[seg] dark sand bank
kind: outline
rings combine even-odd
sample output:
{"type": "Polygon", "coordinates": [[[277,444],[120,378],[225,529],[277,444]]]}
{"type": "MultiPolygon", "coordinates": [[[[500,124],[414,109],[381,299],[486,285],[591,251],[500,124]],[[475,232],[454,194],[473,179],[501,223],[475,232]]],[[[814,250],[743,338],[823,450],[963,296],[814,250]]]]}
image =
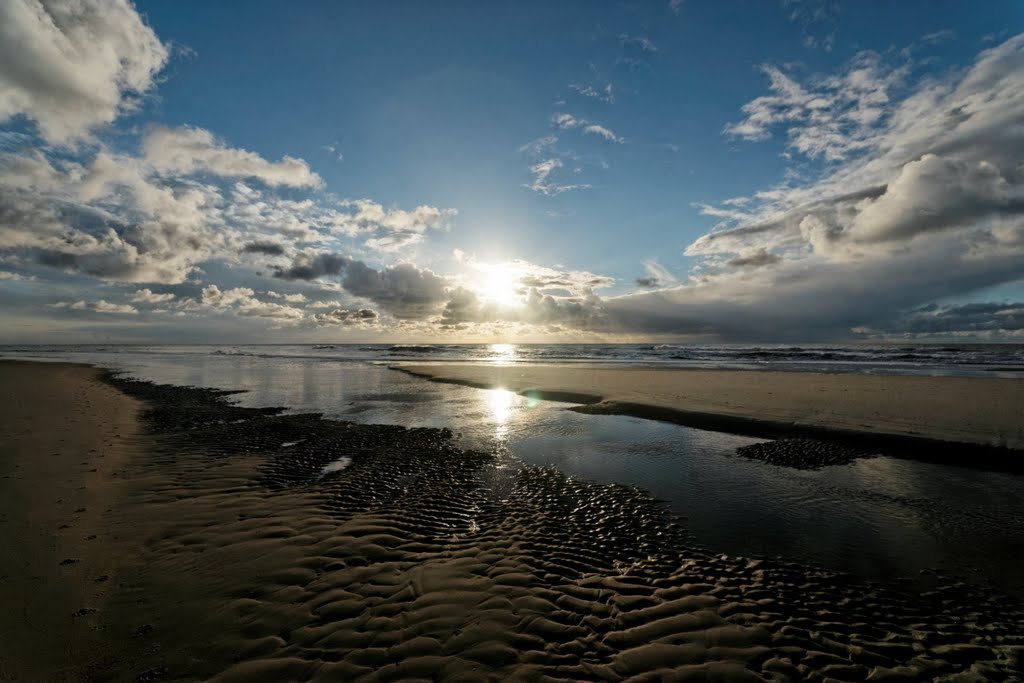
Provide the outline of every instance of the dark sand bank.
{"type": "Polygon", "coordinates": [[[504,473],[495,455],[458,449],[445,430],[360,425],[230,406],[219,392],[155,385],[112,378],[102,385],[99,371],[75,366],[0,363],[2,459],[0,541],[5,546],[2,598],[22,601],[22,610],[0,610],[0,676],[77,680],[652,680],[1009,680],[1020,676],[1024,643],[1024,606],[1013,599],[937,576],[931,590],[864,583],[799,564],[719,556],[689,545],[684,527],[646,494],[634,488],[577,481],[551,470],[531,468],[504,473]],[[80,514],[52,501],[92,495],[80,514]],[[22,595],[31,581],[46,598],[22,595]],[[95,509],[95,527],[82,520],[95,509]],[[41,558],[30,566],[13,558],[41,558]],[[345,468],[324,474],[331,462],[345,468]],[[110,578],[93,584],[99,570],[110,578]]]}

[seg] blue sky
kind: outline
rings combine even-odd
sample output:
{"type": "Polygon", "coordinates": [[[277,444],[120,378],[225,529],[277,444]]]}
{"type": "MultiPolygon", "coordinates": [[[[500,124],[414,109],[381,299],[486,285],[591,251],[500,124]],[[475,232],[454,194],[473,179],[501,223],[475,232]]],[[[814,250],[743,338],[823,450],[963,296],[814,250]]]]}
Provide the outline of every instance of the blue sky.
{"type": "Polygon", "coordinates": [[[14,0],[3,7],[0,40],[0,221],[0,341],[243,341],[435,339],[504,341],[677,339],[743,341],[958,337],[1013,340],[1024,326],[1020,149],[1024,105],[1011,91],[1021,82],[1024,5],[989,1],[982,12],[964,3],[718,2],[176,3],[14,0]]]}

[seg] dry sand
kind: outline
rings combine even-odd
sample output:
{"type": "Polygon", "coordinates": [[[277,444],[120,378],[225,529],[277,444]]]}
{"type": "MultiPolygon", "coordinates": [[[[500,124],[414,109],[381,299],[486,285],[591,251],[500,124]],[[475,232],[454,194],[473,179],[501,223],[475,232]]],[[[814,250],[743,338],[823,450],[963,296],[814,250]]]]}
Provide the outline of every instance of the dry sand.
{"type": "Polygon", "coordinates": [[[228,406],[217,392],[109,380],[131,399],[98,382],[99,372],[82,367],[0,363],[2,459],[0,543],[4,549],[2,598],[19,608],[0,610],[0,677],[40,680],[388,681],[393,680],[525,681],[812,680],[1010,680],[1020,675],[1024,645],[1024,606],[1011,599],[939,576],[931,592],[868,584],[798,564],[719,556],[687,546],[685,530],[651,497],[635,488],[579,482],[552,470],[525,468],[507,479],[495,478],[493,455],[459,450],[445,430],[358,425],[228,406]],[[352,461],[346,469],[322,476],[323,466],[343,457],[352,461]],[[93,573],[111,577],[95,589],[93,573]],[[72,552],[79,563],[60,565],[72,552]],[[97,611],[72,617],[83,606],[97,611]]]}
{"type": "Polygon", "coordinates": [[[755,371],[630,368],[575,365],[411,364],[396,366],[400,370],[431,379],[485,388],[502,388],[519,393],[588,404],[582,412],[624,414],[670,420],[694,426],[770,435],[824,431],[908,437],[1018,449],[1024,448],[1024,382],[1016,379],[902,376],[755,371]]]}

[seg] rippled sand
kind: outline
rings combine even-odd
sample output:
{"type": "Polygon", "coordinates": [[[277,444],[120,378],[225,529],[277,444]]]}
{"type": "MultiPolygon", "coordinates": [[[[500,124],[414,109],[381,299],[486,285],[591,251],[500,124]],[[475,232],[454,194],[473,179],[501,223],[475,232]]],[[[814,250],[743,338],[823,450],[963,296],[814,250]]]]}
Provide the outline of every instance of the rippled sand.
{"type": "MultiPolygon", "coordinates": [[[[1009,680],[1020,676],[1024,646],[1024,606],[1012,599],[935,576],[933,591],[861,583],[821,570],[789,563],[720,556],[691,546],[683,524],[641,490],[572,480],[551,469],[504,470],[496,455],[458,449],[446,431],[352,424],[228,406],[217,392],[110,380],[131,399],[116,405],[95,370],[53,365],[79,377],[62,381],[70,396],[47,417],[52,439],[75,427],[60,418],[91,405],[90,428],[107,430],[95,454],[70,445],[74,460],[98,468],[94,478],[69,469],[67,479],[112,501],[90,524],[101,546],[76,546],[75,564],[59,565],[64,543],[58,529],[25,527],[14,537],[10,525],[28,512],[4,505],[3,540],[41,547],[36,554],[53,560],[42,583],[67,595],[29,609],[46,610],[53,624],[73,624],[72,644],[89,641],[88,655],[47,638],[28,638],[18,651],[0,642],[0,673],[21,671],[56,654],[63,667],[53,678],[272,680],[1009,680]],[[109,430],[126,420],[136,429],[121,444],[109,430]],[[108,576],[100,591],[86,589],[103,566],[108,576]],[[98,459],[117,453],[117,467],[108,467],[98,459]],[[347,457],[350,464],[325,474],[323,470],[347,457]]],[[[4,438],[41,439],[37,406],[12,406],[11,371],[46,387],[48,370],[25,364],[0,364],[5,390],[4,438]]],[[[18,480],[0,480],[3,486],[40,492],[55,483],[29,480],[25,464],[18,480]]],[[[52,525],[65,517],[42,495],[37,495],[52,525]]],[[[27,627],[9,610],[2,623],[4,633],[27,627]]],[[[0,587],[14,600],[9,573],[0,587]]],[[[70,515],[78,535],[89,526],[70,515]]],[[[22,448],[18,459],[40,458],[22,448]]]]}

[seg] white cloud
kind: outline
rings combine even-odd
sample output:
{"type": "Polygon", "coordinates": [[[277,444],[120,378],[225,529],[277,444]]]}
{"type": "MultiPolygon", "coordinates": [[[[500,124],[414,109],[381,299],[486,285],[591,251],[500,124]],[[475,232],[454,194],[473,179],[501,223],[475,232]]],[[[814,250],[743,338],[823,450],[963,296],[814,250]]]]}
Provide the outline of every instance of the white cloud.
{"type": "Polygon", "coordinates": [[[626,140],[618,136],[611,130],[603,126],[592,123],[584,119],[577,118],[570,114],[566,113],[557,113],[552,118],[552,123],[557,127],[563,130],[574,129],[580,129],[585,133],[599,136],[608,141],[618,144],[623,144],[626,140]]]}
{"type": "Polygon", "coordinates": [[[154,293],[148,288],[144,288],[136,291],[131,300],[135,303],[158,304],[166,303],[175,299],[174,293],[154,293]]]}
{"type": "Polygon", "coordinates": [[[584,97],[595,99],[609,103],[614,103],[614,89],[612,83],[606,83],[602,86],[598,87],[588,84],[578,84],[574,83],[569,85],[569,89],[584,97]]]}
{"type": "Polygon", "coordinates": [[[760,69],[769,77],[772,94],[760,97],[742,106],[744,120],[727,125],[724,130],[729,135],[749,140],[769,139],[773,128],[787,126],[787,143],[793,150],[813,158],[820,157],[830,161],[841,161],[874,145],[879,126],[892,114],[891,92],[904,81],[911,69],[908,64],[888,69],[879,54],[865,50],[853,58],[838,75],[812,79],[803,85],[792,76],[776,66],[765,64],[760,69]]]}
{"type": "Polygon", "coordinates": [[[149,90],[168,57],[168,50],[127,0],[6,0],[0,4],[0,123],[21,114],[35,122],[41,135],[51,143],[60,143],[87,137],[94,128],[113,122],[120,112],[134,107],[132,98],[149,90]]]}
{"type": "MultiPolygon", "coordinates": [[[[941,78],[903,84],[907,91],[899,98],[874,86],[906,78],[910,68],[904,62],[884,70],[880,62],[859,56],[833,76],[815,78],[817,84],[849,83],[862,94],[842,95],[821,106],[809,104],[821,93],[786,79],[773,79],[771,97],[798,105],[793,109],[772,104],[747,110],[771,113],[746,132],[755,139],[759,125],[781,128],[792,142],[815,131],[837,131],[829,146],[834,160],[817,179],[800,185],[793,181],[703,210],[723,219],[719,227],[688,245],[686,254],[698,260],[695,274],[686,282],[667,290],[605,300],[607,318],[623,329],[736,338],[836,338],[856,330],[913,328],[907,311],[944,297],[961,296],[1024,278],[1024,178],[1019,171],[1024,145],[1017,122],[1024,120],[1024,34],[979,54],[972,66],[941,78]],[[863,110],[876,100],[884,112],[850,124],[851,113],[863,110]]],[[[811,157],[823,154],[820,148],[795,143],[794,153],[811,157]]]]}
{"type": "Polygon", "coordinates": [[[551,178],[553,172],[563,167],[562,161],[557,158],[549,158],[532,165],[529,170],[534,176],[533,181],[526,185],[529,189],[547,196],[555,195],[570,191],[590,188],[590,184],[567,184],[554,182],[551,178]]]}
{"type": "Polygon", "coordinates": [[[83,311],[92,311],[100,313],[119,314],[127,314],[134,315],[138,313],[137,309],[130,305],[126,304],[116,304],[108,302],[102,298],[94,302],[89,302],[82,300],[75,302],[62,302],[50,305],[55,308],[65,308],[70,310],[83,311]]]}
{"type": "Polygon", "coordinates": [[[273,291],[267,291],[266,294],[272,298],[280,299],[290,303],[302,303],[306,301],[306,297],[302,293],[284,294],[273,291]]]}
{"type": "Polygon", "coordinates": [[[312,171],[304,160],[286,156],[281,161],[271,162],[250,151],[228,147],[207,130],[185,126],[174,128],[156,125],[149,128],[142,141],[144,160],[160,173],[176,175],[207,173],[230,178],[255,178],[271,186],[310,187],[321,187],[323,182],[319,175],[312,171]]]}
{"type": "Polygon", "coordinates": [[[254,290],[247,287],[238,287],[222,291],[215,283],[205,287],[202,291],[199,303],[207,307],[225,310],[232,310],[238,315],[244,317],[270,318],[275,320],[296,322],[304,318],[306,314],[301,309],[256,299],[254,290]]]}

